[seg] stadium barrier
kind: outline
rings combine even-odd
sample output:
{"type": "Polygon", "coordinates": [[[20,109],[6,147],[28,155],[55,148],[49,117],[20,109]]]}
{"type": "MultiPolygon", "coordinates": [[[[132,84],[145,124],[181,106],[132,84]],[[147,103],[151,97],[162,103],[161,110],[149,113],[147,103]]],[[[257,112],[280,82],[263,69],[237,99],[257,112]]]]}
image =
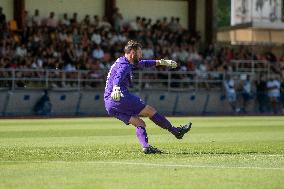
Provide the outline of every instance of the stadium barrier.
{"type": "MultiPolygon", "coordinates": [[[[102,116],[106,115],[103,99],[103,92],[107,71],[101,71],[99,78],[97,74],[95,77],[88,71],[81,71],[81,70],[70,72],[59,70],[10,69],[0,69],[0,115],[4,116],[31,115],[35,115],[34,108],[35,104],[44,95],[44,90],[48,90],[52,107],[52,111],[47,115],[56,116],[82,116],[86,115],[98,116],[102,116]]],[[[172,115],[193,115],[216,114],[231,114],[233,112],[226,99],[223,98],[223,86],[225,73],[219,72],[205,72],[167,71],[152,71],[147,70],[143,71],[135,71],[133,92],[140,96],[143,101],[153,106],[163,114],[172,115]]],[[[252,80],[259,77],[256,73],[250,72],[234,72],[225,74],[230,74],[237,82],[241,81],[244,75],[250,75],[252,80]]],[[[257,113],[255,99],[246,110],[252,113],[257,113]]]]}
{"type": "MultiPolygon", "coordinates": [[[[160,112],[166,115],[197,115],[220,114],[228,114],[233,113],[229,105],[226,100],[222,99],[222,93],[217,91],[208,93],[207,91],[185,92],[149,91],[144,91],[136,94],[140,96],[142,100],[156,108],[160,112]]],[[[103,95],[103,91],[92,91],[88,90],[79,92],[75,90],[60,90],[49,90],[48,94],[52,107],[51,112],[47,115],[52,116],[106,116],[107,114],[104,107],[103,95]]],[[[1,104],[0,109],[1,110],[0,115],[5,116],[19,116],[36,115],[34,108],[36,104],[44,94],[44,90],[25,90],[3,91],[3,89],[0,93],[1,104]]]]}
{"type": "Polygon", "coordinates": [[[76,91],[69,91],[55,90],[57,91],[51,90],[53,91],[49,91],[50,103],[51,101],[52,108],[51,115],[60,116],[75,116],[77,112],[78,108],[80,94],[76,91]]]}
{"type": "Polygon", "coordinates": [[[8,94],[6,89],[2,90],[0,90],[0,103],[1,101],[0,106],[0,116],[3,116],[4,114],[4,112],[6,112],[5,108],[7,105],[8,100],[7,99],[7,94],[8,94]]]}
{"type": "Polygon", "coordinates": [[[79,105],[76,111],[76,114],[79,115],[89,115],[102,116],[106,115],[106,111],[104,107],[104,103],[103,98],[104,98],[102,90],[101,92],[93,91],[82,91],[80,94],[79,101],[79,105]]]}
{"type": "Polygon", "coordinates": [[[197,115],[201,115],[207,110],[205,110],[207,101],[206,103],[208,97],[207,92],[192,92],[190,93],[182,93],[178,94],[174,111],[174,115],[191,115],[189,114],[197,115]]]}
{"type": "Polygon", "coordinates": [[[6,92],[6,96],[7,96],[4,102],[4,110],[1,115],[10,116],[14,115],[18,116],[33,115],[34,113],[34,111],[33,110],[36,103],[41,97],[43,95],[43,91],[27,90],[21,90],[19,91],[8,91],[6,92]]]}

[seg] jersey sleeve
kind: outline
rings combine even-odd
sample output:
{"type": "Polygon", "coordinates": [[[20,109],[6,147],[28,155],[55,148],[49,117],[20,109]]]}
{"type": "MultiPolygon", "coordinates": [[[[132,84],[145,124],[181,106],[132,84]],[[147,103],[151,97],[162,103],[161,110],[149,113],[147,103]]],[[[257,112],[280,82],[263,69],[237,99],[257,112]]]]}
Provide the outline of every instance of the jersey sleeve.
{"type": "Polygon", "coordinates": [[[113,78],[113,85],[115,85],[120,86],[122,82],[125,78],[128,73],[130,72],[130,68],[127,66],[122,65],[124,66],[119,66],[116,71],[115,76],[113,78]]]}
{"type": "Polygon", "coordinates": [[[156,60],[140,60],[138,64],[138,67],[143,68],[152,67],[156,66],[156,60]]]}

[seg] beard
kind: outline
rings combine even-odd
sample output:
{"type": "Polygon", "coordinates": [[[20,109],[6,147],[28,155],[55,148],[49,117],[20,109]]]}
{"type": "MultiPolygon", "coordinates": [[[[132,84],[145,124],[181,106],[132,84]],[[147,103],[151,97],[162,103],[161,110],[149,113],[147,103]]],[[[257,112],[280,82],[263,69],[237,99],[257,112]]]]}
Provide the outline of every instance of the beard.
{"type": "Polygon", "coordinates": [[[137,54],[136,54],[133,59],[134,64],[137,65],[139,63],[140,59],[137,54]]]}

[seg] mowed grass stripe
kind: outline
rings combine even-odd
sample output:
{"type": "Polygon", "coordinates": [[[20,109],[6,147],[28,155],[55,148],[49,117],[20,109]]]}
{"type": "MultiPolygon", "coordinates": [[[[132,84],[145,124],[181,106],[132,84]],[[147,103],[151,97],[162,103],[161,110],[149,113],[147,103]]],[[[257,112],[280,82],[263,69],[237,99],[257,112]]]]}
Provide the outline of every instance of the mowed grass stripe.
{"type": "Polygon", "coordinates": [[[0,161],[0,165],[2,163],[8,164],[6,163],[15,164],[49,164],[60,163],[60,164],[64,163],[71,164],[69,163],[84,164],[92,164],[117,165],[138,166],[159,167],[166,168],[170,167],[189,168],[195,168],[216,169],[250,169],[265,170],[269,170],[284,171],[284,167],[267,167],[243,166],[230,166],[218,165],[220,166],[214,165],[216,166],[210,165],[198,165],[178,164],[173,164],[159,163],[161,164],[156,163],[152,163],[134,162],[114,161],[64,161],[0,161]]]}
{"type": "MultiPolygon", "coordinates": [[[[36,127],[24,126],[20,127],[18,126],[14,126],[0,127],[0,133],[9,131],[12,132],[36,131],[41,131],[43,132],[48,131],[69,130],[76,130],[74,131],[83,130],[105,130],[107,133],[110,129],[113,130],[127,130],[132,129],[133,131],[134,127],[132,126],[121,126],[121,128],[118,124],[116,127],[112,127],[108,125],[106,125],[103,127],[99,127],[94,125],[88,126],[81,125],[79,126],[70,125],[68,126],[63,126],[57,125],[59,126],[40,126],[36,127]]],[[[280,125],[271,126],[271,125],[267,126],[269,125],[262,126],[264,125],[255,126],[251,126],[249,125],[245,127],[241,126],[228,126],[226,127],[222,126],[222,127],[213,125],[209,127],[202,127],[197,124],[193,124],[194,132],[215,132],[215,130],[217,130],[216,132],[229,132],[231,131],[236,132],[240,131],[249,132],[255,132],[256,130],[261,131],[272,131],[274,132],[275,130],[284,131],[284,127],[280,125]]],[[[157,130],[161,129],[159,127],[153,124],[152,124],[147,127],[147,128],[152,130],[156,129],[157,130]]]]}
{"type": "MultiPolygon", "coordinates": [[[[218,126],[220,127],[235,126],[245,127],[250,126],[268,126],[266,125],[272,126],[283,125],[283,117],[264,117],[266,116],[258,117],[234,117],[167,117],[174,125],[179,126],[179,124],[183,124],[191,121],[200,127],[205,127],[218,126]]],[[[68,119],[4,119],[0,120],[0,127],[15,126],[26,126],[30,127],[47,126],[55,127],[60,126],[60,127],[69,126],[92,126],[101,127],[106,125],[111,126],[123,125],[124,124],[113,118],[70,118],[68,119]]],[[[152,122],[145,118],[142,118],[149,124],[153,124],[152,122]]]]}
{"type": "MultiPolygon", "coordinates": [[[[284,154],[283,143],[275,142],[256,142],[252,143],[211,143],[197,144],[175,143],[171,143],[167,144],[163,143],[156,143],[166,153],[160,155],[148,156],[141,153],[139,145],[131,143],[129,144],[125,143],[113,144],[90,144],[73,146],[73,145],[62,146],[34,147],[33,146],[27,147],[21,147],[17,146],[5,147],[0,147],[0,160],[110,160],[121,159],[119,160],[128,159],[148,159],[157,158],[162,160],[165,159],[175,159],[190,158],[198,156],[202,157],[204,155],[208,158],[215,156],[232,156],[236,155],[240,157],[250,155],[254,155],[257,157],[258,154],[264,155],[277,154],[284,154]]],[[[282,161],[284,165],[284,157],[279,157],[282,161]]]]}

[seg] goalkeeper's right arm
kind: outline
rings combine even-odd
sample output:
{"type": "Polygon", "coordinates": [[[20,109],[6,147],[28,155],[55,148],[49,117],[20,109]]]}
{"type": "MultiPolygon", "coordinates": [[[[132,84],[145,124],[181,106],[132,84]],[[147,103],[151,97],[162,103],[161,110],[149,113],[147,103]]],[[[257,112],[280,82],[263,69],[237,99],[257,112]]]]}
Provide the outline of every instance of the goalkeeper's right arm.
{"type": "Polygon", "coordinates": [[[120,101],[120,98],[123,97],[124,97],[119,86],[115,85],[114,84],[113,89],[111,94],[111,98],[115,101],[120,101]]]}

